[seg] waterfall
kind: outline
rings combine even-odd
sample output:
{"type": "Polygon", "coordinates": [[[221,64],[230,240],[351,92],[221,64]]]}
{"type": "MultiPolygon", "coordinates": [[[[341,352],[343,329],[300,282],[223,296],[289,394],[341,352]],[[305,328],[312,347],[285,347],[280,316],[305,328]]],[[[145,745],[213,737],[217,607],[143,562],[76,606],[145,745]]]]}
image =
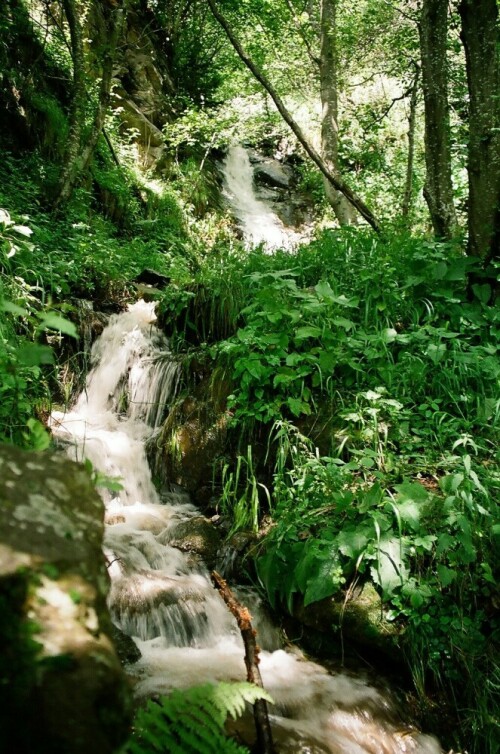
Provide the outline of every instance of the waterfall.
{"type": "Polygon", "coordinates": [[[280,248],[287,249],[291,248],[297,241],[296,235],[293,231],[287,230],[281,221],[265,202],[257,197],[254,188],[254,175],[247,150],[242,145],[234,145],[229,148],[223,165],[224,185],[224,194],[228,200],[232,211],[240,226],[247,246],[251,247],[263,244],[264,248],[269,251],[280,248]]]}
{"type": "MultiPolygon", "coordinates": [[[[154,487],[143,446],[161,422],[176,389],[178,369],[169,356],[167,340],[154,325],[154,306],[139,301],[122,314],[113,316],[92,351],[92,366],[84,390],[69,413],[53,413],[51,423],[53,434],[67,444],[70,455],[76,459],[89,458],[97,471],[121,477],[123,489],[117,493],[105,493],[106,519],[105,550],[112,582],[109,603],[113,621],[134,639],[143,656],[127,670],[135,677],[134,691],[139,699],[210,681],[244,680],[246,676],[243,645],[235,622],[211,584],[207,570],[201,562],[170,545],[176,527],[199,513],[184,495],[177,493],[160,497],[154,487]]],[[[265,686],[275,701],[271,719],[278,741],[277,750],[295,754],[310,752],[317,754],[438,754],[441,750],[436,740],[396,721],[390,696],[359,677],[344,673],[331,673],[318,664],[307,660],[297,648],[281,649],[277,631],[260,617],[258,597],[252,591],[242,597],[254,613],[262,648],[260,668],[265,686]]]]}

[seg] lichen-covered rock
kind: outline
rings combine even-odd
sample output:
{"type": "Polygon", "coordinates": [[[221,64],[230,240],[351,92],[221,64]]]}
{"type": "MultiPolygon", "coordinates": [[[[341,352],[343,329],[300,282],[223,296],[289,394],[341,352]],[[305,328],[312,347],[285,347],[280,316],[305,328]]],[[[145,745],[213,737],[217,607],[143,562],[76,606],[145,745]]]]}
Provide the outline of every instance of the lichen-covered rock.
{"type": "Polygon", "coordinates": [[[0,725],[2,741],[9,741],[15,754],[112,754],[126,737],[129,723],[129,689],[111,639],[111,623],[106,604],[108,577],[102,553],[103,505],[83,468],[59,455],[27,453],[11,446],[0,445],[0,725]]]}
{"type": "Polygon", "coordinates": [[[387,620],[384,613],[380,596],[371,583],[366,583],[350,591],[347,597],[336,597],[327,598],[304,607],[298,600],[293,615],[305,626],[321,632],[342,631],[345,641],[360,646],[367,650],[390,657],[393,662],[398,662],[400,651],[398,640],[399,631],[397,625],[387,620]]]}

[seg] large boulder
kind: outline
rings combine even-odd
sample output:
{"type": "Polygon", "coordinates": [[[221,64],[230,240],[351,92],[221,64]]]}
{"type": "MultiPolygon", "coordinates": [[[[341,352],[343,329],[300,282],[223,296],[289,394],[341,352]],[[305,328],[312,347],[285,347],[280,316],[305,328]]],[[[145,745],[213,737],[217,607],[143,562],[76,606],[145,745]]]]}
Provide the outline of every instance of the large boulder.
{"type": "Polygon", "coordinates": [[[18,754],[110,754],[122,744],[128,732],[130,703],[129,688],[111,639],[111,623],[106,603],[109,582],[102,552],[103,526],[103,506],[84,468],[58,455],[28,453],[10,446],[0,445],[0,722],[1,738],[18,754]]]}
{"type": "Polygon", "coordinates": [[[303,601],[297,600],[293,615],[305,626],[320,632],[327,636],[341,632],[346,642],[359,647],[367,654],[375,656],[382,655],[396,665],[402,660],[400,645],[400,628],[396,623],[387,620],[380,596],[371,583],[367,582],[349,591],[346,596],[327,598],[304,607],[303,601]]]}

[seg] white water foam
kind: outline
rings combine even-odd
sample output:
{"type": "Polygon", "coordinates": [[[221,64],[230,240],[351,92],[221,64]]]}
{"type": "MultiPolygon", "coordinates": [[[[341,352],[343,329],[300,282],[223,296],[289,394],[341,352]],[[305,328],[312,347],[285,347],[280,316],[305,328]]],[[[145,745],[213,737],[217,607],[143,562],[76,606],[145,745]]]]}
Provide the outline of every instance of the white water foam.
{"type": "Polygon", "coordinates": [[[267,251],[271,252],[277,249],[292,249],[299,242],[299,236],[294,231],[287,229],[280,219],[265,202],[256,196],[253,181],[254,175],[247,150],[242,145],[234,145],[229,147],[223,166],[224,184],[223,192],[229,202],[231,209],[239,224],[242,231],[244,240],[249,248],[262,244],[267,251]]]}
{"type": "MultiPolygon", "coordinates": [[[[180,492],[172,495],[165,505],[161,503],[150,476],[144,445],[162,419],[177,384],[178,370],[169,358],[168,343],[155,326],[153,306],[140,301],[124,313],[113,317],[92,351],[93,368],[72,411],[66,414],[54,412],[50,422],[54,435],[66,443],[73,458],[89,458],[98,471],[122,477],[123,491],[105,496],[107,506],[105,548],[112,584],[109,603],[114,622],[134,639],[143,657],[128,670],[136,679],[135,692],[140,699],[205,682],[245,679],[244,649],[235,621],[210,583],[209,574],[200,560],[169,545],[176,526],[199,513],[180,492]]],[[[271,720],[278,740],[277,751],[291,754],[329,752],[333,754],[439,754],[438,742],[407,727],[401,729],[393,723],[390,698],[359,677],[330,673],[318,664],[306,660],[298,649],[276,649],[278,633],[260,616],[256,596],[241,597],[251,601],[262,647],[261,668],[264,684],[275,700],[271,720]]]]}

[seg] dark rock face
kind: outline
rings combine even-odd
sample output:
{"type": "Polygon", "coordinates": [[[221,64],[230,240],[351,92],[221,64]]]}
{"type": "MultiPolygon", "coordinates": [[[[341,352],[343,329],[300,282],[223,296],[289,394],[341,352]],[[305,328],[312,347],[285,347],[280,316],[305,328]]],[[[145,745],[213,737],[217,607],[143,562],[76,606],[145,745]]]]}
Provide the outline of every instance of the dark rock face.
{"type": "Polygon", "coordinates": [[[225,406],[230,384],[221,379],[217,393],[210,379],[206,378],[197,386],[196,393],[185,398],[173,407],[154,446],[148,449],[149,461],[154,473],[163,481],[177,484],[190,493],[195,504],[203,510],[210,508],[212,494],[213,462],[224,454],[227,436],[227,417],[225,406]]]}
{"type": "Polygon", "coordinates": [[[2,742],[10,741],[16,754],[110,754],[122,744],[128,733],[130,697],[127,683],[111,639],[111,623],[106,604],[109,583],[102,552],[103,522],[103,505],[83,468],[58,455],[28,453],[3,444],[0,448],[0,639],[2,650],[0,661],[0,726],[2,742]]]}
{"type": "Polygon", "coordinates": [[[268,204],[286,226],[297,228],[309,223],[312,217],[312,209],[310,198],[301,192],[297,187],[298,175],[293,166],[284,161],[267,156],[255,150],[248,150],[251,163],[253,168],[256,193],[257,197],[268,204]]]}
{"type": "Polygon", "coordinates": [[[162,543],[167,544],[184,552],[192,553],[198,555],[206,564],[209,569],[213,569],[215,565],[219,548],[221,544],[221,535],[210,520],[202,516],[198,516],[181,522],[172,530],[167,530],[166,535],[159,538],[162,543]]]}
{"type": "Polygon", "coordinates": [[[285,189],[290,189],[294,178],[294,172],[291,167],[275,159],[268,157],[264,157],[257,152],[251,151],[250,156],[254,170],[254,174],[257,182],[274,188],[285,189]]]}

